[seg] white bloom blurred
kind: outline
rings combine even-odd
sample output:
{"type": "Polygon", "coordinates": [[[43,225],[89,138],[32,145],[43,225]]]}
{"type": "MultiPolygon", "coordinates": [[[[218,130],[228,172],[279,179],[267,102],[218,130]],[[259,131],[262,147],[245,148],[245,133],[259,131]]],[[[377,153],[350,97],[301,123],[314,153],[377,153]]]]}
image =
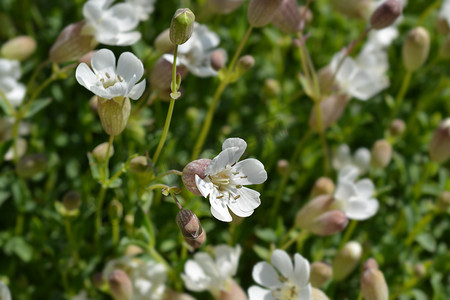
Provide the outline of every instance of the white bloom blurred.
{"type": "Polygon", "coordinates": [[[450,27],[450,0],[444,0],[441,7],[439,11],[438,18],[446,21],[449,27],[450,27]]]}
{"type": "Polygon", "coordinates": [[[116,61],[114,53],[110,50],[106,49],[101,49],[92,56],[91,63],[93,72],[86,63],[81,63],[76,70],[76,79],[80,84],[98,96],[105,99],[112,99],[119,103],[125,96],[135,100],[142,96],[145,88],[145,79],[138,83],[142,76],[144,71],[142,62],[133,54],[129,52],[125,52],[121,54],[118,60],[117,69],[116,66],[116,61]]]}
{"type": "Polygon", "coordinates": [[[0,282],[0,299],[3,300],[11,300],[11,294],[9,289],[8,286],[1,281],[0,282]]]}
{"type": "Polygon", "coordinates": [[[335,201],[334,206],[344,212],[349,219],[361,220],[365,220],[375,215],[378,210],[379,206],[378,200],[373,197],[375,190],[374,184],[370,179],[366,178],[356,181],[358,174],[358,169],[352,166],[348,166],[340,171],[339,175],[338,182],[334,196],[335,201]]]}
{"type": "Polygon", "coordinates": [[[19,106],[22,102],[26,92],[26,88],[24,84],[17,81],[21,76],[21,71],[19,61],[17,60],[0,59],[0,90],[11,104],[11,105],[15,107],[19,106]]]}
{"type": "MultiPolygon", "coordinates": [[[[192,35],[186,43],[178,46],[177,66],[180,65],[186,66],[190,72],[199,77],[205,77],[216,76],[217,72],[211,65],[211,55],[218,45],[220,41],[219,36],[215,33],[211,31],[204,25],[197,23],[195,23],[192,35]]],[[[173,60],[173,54],[166,54],[162,57],[172,64],[173,60]]]]}
{"type": "Polygon", "coordinates": [[[153,261],[144,261],[140,259],[129,256],[125,256],[108,262],[103,271],[103,277],[106,281],[115,269],[120,269],[127,273],[133,286],[133,296],[131,300],[161,300],[164,298],[165,286],[167,275],[164,265],[153,261]]]}
{"type": "Polygon", "coordinates": [[[92,35],[97,42],[108,45],[127,46],[135,43],[142,37],[139,31],[131,31],[138,25],[139,21],[136,15],[134,7],[128,3],[121,3],[110,6],[114,0],[90,0],[83,5],[83,14],[86,21],[86,24],[83,29],[82,33],[86,35],[92,35]]]}
{"type": "Polygon", "coordinates": [[[249,300],[308,300],[312,299],[312,288],[309,282],[310,272],[310,263],[297,252],[294,256],[294,266],[290,257],[285,251],[276,249],[271,256],[271,261],[272,265],[266,262],[260,262],[255,265],[253,269],[252,276],[255,281],[266,288],[262,288],[258,286],[251,286],[248,291],[249,296],[249,300]]]}
{"type": "Polygon", "coordinates": [[[148,19],[150,14],[154,11],[154,4],[157,0],[126,0],[126,2],[133,6],[133,9],[137,18],[140,20],[144,21],[148,19]]]}
{"type": "Polygon", "coordinates": [[[241,247],[238,245],[234,248],[224,245],[219,245],[214,248],[214,259],[207,253],[203,252],[199,252],[194,255],[194,260],[188,260],[185,264],[184,271],[181,275],[187,289],[195,292],[208,291],[217,298],[220,294],[222,290],[226,292],[229,290],[232,278],[236,273],[241,252],[241,247]]]}
{"type": "Polygon", "coordinates": [[[262,163],[255,159],[246,159],[238,163],[237,162],[244,152],[247,146],[246,142],[239,138],[230,138],[225,140],[222,146],[222,152],[212,160],[206,169],[204,180],[195,174],[195,179],[197,187],[200,192],[205,198],[209,196],[209,200],[211,205],[211,212],[213,216],[219,220],[226,222],[233,221],[228,208],[236,215],[242,217],[249,217],[260,204],[259,193],[251,189],[242,186],[246,185],[260,184],[267,180],[267,174],[262,163]]]}
{"type": "Polygon", "coordinates": [[[332,159],[332,163],[335,170],[339,171],[348,166],[352,166],[357,168],[359,172],[359,175],[363,175],[368,171],[370,167],[371,157],[371,153],[369,149],[361,147],[357,149],[352,156],[349,146],[345,144],[341,144],[338,148],[334,154],[332,159]]]}
{"type": "Polygon", "coordinates": [[[393,25],[380,30],[371,30],[368,35],[368,41],[365,43],[368,44],[374,45],[380,48],[385,48],[389,46],[398,36],[399,35],[398,30],[396,27],[397,22],[393,25]]]}
{"type": "MultiPolygon", "coordinates": [[[[71,298],[71,300],[89,300],[87,293],[85,290],[83,290],[78,293],[78,294],[71,298]]],[[[3,298],[0,298],[1,299],[3,300],[3,298]]]]}

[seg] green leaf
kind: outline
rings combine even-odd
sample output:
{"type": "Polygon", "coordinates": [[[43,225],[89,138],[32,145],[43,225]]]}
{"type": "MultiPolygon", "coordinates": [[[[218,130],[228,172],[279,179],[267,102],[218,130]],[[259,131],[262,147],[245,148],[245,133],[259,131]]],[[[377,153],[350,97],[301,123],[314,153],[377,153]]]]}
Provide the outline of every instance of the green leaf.
{"type": "Polygon", "coordinates": [[[4,112],[7,116],[13,116],[15,114],[15,110],[13,106],[8,102],[9,103],[5,102],[9,100],[7,100],[0,96],[0,107],[4,112]]]}
{"type": "Polygon", "coordinates": [[[25,113],[24,117],[27,118],[31,117],[43,109],[50,104],[52,100],[50,98],[47,98],[43,99],[35,100],[30,106],[29,110],[25,113]]]}
{"type": "Polygon", "coordinates": [[[255,233],[261,240],[268,242],[274,242],[278,239],[274,230],[270,228],[265,228],[263,229],[257,229],[255,233]]]}
{"type": "Polygon", "coordinates": [[[5,191],[0,191],[0,207],[8,198],[9,196],[10,198],[10,193],[5,191]]]}
{"type": "Polygon", "coordinates": [[[434,237],[430,234],[428,233],[425,233],[421,234],[416,237],[416,241],[426,250],[430,252],[434,252],[436,249],[436,241],[434,237]]]}
{"type": "Polygon", "coordinates": [[[310,85],[306,77],[300,74],[299,77],[300,82],[306,95],[313,99],[314,94],[313,89],[310,85]]]}
{"type": "Polygon", "coordinates": [[[13,237],[5,244],[4,251],[8,254],[16,254],[21,260],[25,262],[29,262],[31,260],[32,256],[33,250],[29,244],[21,237],[13,237]]]}
{"type": "Polygon", "coordinates": [[[119,177],[115,179],[111,182],[109,182],[108,187],[111,188],[117,188],[121,186],[122,184],[122,179],[119,177]]]}
{"type": "Polygon", "coordinates": [[[12,140],[5,142],[0,145],[0,166],[3,163],[5,154],[6,154],[11,147],[13,143],[13,140],[12,140]]]}
{"type": "Polygon", "coordinates": [[[259,257],[265,261],[269,259],[270,254],[269,250],[263,247],[258,245],[254,245],[253,248],[253,249],[258,256],[259,257]]]}
{"type": "Polygon", "coordinates": [[[89,151],[88,154],[87,153],[90,168],[92,177],[96,180],[100,180],[99,166],[97,164],[95,159],[89,151]]]}

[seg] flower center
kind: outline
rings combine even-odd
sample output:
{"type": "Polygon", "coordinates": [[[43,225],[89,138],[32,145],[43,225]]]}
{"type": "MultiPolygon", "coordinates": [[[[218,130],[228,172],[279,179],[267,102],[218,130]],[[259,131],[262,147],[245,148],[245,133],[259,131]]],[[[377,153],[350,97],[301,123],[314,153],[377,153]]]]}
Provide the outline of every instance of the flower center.
{"type": "Polygon", "coordinates": [[[105,89],[106,89],[112,86],[117,82],[123,82],[123,80],[121,76],[119,75],[118,74],[115,78],[111,76],[107,71],[105,74],[105,77],[101,78],[100,81],[105,89]]]}
{"type": "Polygon", "coordinates": [[[220,199],[224,198],[224,200],[237,200],[241,195],[232,196],[230,192],[231,190],[242,188],[242,185],[235,184],[233,177],[237,177],[240,173],[235,170],[234,165],[230,165],[232,166],[227,166],[221,171],[217,173],[212,175],[208,175],[209,180],[213,183],[214,187],[218,190],[220,195],[215,198],[220,199]]]}
{"type": "Polygon", "coordinates": [[[289,280],[290,279],[285,279],[284,285],[283,287],[279,287],[272,291],[272,294],[275,299],[280,300],[297,300],[298,294],[298,287],[289,280]]]}

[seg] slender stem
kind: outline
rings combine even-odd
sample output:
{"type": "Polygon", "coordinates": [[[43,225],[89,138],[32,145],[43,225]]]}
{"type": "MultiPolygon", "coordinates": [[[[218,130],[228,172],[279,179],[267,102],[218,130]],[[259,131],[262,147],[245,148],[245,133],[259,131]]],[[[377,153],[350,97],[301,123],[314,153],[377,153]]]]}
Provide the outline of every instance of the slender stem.
{"type": "Polygon", "coordinates": [[[405,241],[406,246],[409,247],[413,243],[415,238],[419,233],[423,231],[424,227],[432,220],[435,215],[435,211],[431,211],[422,218],[415,226],[408,236],[405,241]]]}
{"type": "Polygon", "coordinates": [[[403,79],[401,87],[398,93],[395,101],[395,105],[393,110],[391,119],[396,117],[401,107],[404,97],[409,86],[412,75],[412,72],[408,70],[403,79]]]}
{"type": "Polygon", "coordinates": [[[282,246],[281,245],[280,249],[285,250],[291,246],[294,242],[297,242],[298,244],[297,248],[301,248],[301,247],[304,242],[309,236],[309,231],[305,230],[301,230],[301,231],[287,242],[282,246]]]}
{"type": "Polygon", "coordinates": [[[102,223],[101,215],[102,211],[102,208],[106,192],[106,188],[102,183],[98,198],[97,202],[95,224],[95,241],[99,243],[100,238],[102,223]]]}
{"type": "Polygon", "coordinates": [[[325,175],[329,173],[330,167],[327,142],[326,140],[325,131],[323,127],[323,122],[322,118],[323,118],[322,114],[321,103],[319,99],[315,99],[315,109],[316,117],[317,129],[318,129],[322,145],[323,152],[324,158],[324,165],[325,175]]]}
{"type": "Polygon", "coordinates": [[[119,229],[119,220],[117,219],[111,221],[112,225],[112,237],[114,245],[117,246],[119,243],[120,236],[119,229]]]}
{"type": "Polygon", "coordinates": [[[24,216],[23,212],[19,211],[16,221],[15,232],[16,235],[20,236],[22,234],[23,230],[24,220],[24,216]]]}
{"type": "Polygon", "coordinates": [[[109,173],[109,163],[111,148],[114,140],[114,136],[110,134],[109,138],[108,143],[105,160],[104,161],[104,176],[102,184],[104,184],[108,183],[109,173]]]}
{"type": "Polygon", "coordinates": [[[156,189],[162,189],[170,187],[164,184],[154,184],[146,188],[147,191],[150,191],[156,189]]]}
{"type": "Polygon", "coordinates": [[[429,160],[425,166],[425,167],[421,177],[414,187],[413,188],[413,198],[415,202],[420,196],[422,191],[422,187],[423,185],[431,174],[432,166],[433,168],[433,162],[429,160]]]}
{"type": "Polygon", "coordinates": [[[352,220],[350,223],[349,227],[346,230],[344,236],[341,241],[339,246],[339,250],[342,249],[349,240],[351,237],[355,229],[358,222],[357,220],[352,220]]]}
{"type": "Polygon", "coordinates": [[[79,258],[78,253],[76,247],[76,243],[72,233],[71,227],[71,223],[69,218],[65,218],[65,228],[68,241],[72,254],[75,264],[78,262],[79,258]]]}
{"type": "Polygon", "coordinates": [[[239,56],[242,51],[245,44],[248,39],[253,28],[254,27],[250,26],[238,47],[230,64],[225,74],[225,78],[223,78],[218,87],[213,97],[213,99],[209,107],[202,127],[200,133],[198,137],[191,156],[191,160],[195,159],[199,156],[211,126],[212,120],[217,106],[221,96],[224,90],[229,83],[230,78],[235,65],[239,56]]]}
{"type": "Polygon", "coordinates": [[[167,171],[157,176],[155,179],[156,180],[160,179],[166,176],[171,174],[175,174],[179,176],[182,176],[183,174],[183,172],[176,170],[171,170],[167,171]]]}

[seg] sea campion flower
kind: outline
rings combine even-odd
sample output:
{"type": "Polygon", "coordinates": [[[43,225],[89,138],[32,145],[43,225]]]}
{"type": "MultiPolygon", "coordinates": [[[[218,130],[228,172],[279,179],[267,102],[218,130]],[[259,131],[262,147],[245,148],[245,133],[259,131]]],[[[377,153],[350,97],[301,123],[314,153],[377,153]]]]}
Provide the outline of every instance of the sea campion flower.
{"type": "Polygon", "coordinates": [[[219,245],[214,248],[214,259],[207,253],[203,252],[199,252],[194,255],[194,260],[188,260],[185,264],[184,271],[181,275],[187,289],[195,292],[208,291],[215,297],[218,297],[222,291],[229,291],[232,283],[232,278],[236,273],[241,252],[241,247],[238,245],[234,248],[224,245],[219,245]]]}
{"type": "Polygon", "coordinates": [[[0,91],[13,106],[15,107],[19,106],[22,102],[26,92],[26,88],[24,84],[17,81],[22,76],[19,61],[17,60],[0,59],[0,91]]]}
{"type": "Polygon", "coordinates": [[[363,175],[368,171],[370,167],[371,157],[371,152],[366,148],[358,148],[352,156],[349,146],[345,144],[341,144],[338,148],[333,156],[332,163],[335,170],[339,171],[343,169],[348,166],[357,167],[359,175],[363,175]]]}
{"type": "Polygon", "coordinates": [[[142,21],[144,21],[148,19],[150,14],[154,11],[154,4],[157,0],[126,0],[126,2],[133,6],[133,9],[137,18],[142,21]]]}
{"type": "MultiPolygon", "coordinates": [[[[183,44],[178,46],[177,66],[182,65],[186,67],[193,74],[200,77],[207,77],[216,76],[217,72],[211,65],[211,58],[212,54],[218,45],[220,40],[217,34],[209,30],[207,26],[195,23],[193,32],[188,41],[183,44]]],[[[166,54],[162,57],[172,64],[173,60],[173,54],[166,54]]]]}
{"type": "Polygon", "coordinates": [[[294,256],[294,266],[289,256],[285,251],[277,249],[272,253],[271,260],[272,265],[266,262],[259,262],[254,266],[252,274],[254,280],[259,284],[267,288],[262,288],[258,286],[251,286],[248,291],[249,295],[249,300],[308,300],[312,299],[312,288],[309,282],[310,272],[310,263],[297,252],[294,256]]]}
{"type": "Polygon", "coordinates": [[[222,152],[211,161],[207,166],[203,178],[196,174],[195,177],[195,182],[199,191],[205,198],[209,196],[212,215],[219,220],[226,222],[233,221],[228,208],[236,215],[242,217],[249,217],[260,204],[260,193],[251,189],[244,187],[244,185],[256,184],[260,184],[266,181],[267,175],[263,164],[259,161],[252,158],[237,162],[244,152],[247,146],[246,142],[239,138],[230,138],[225,140],[222,146],[222,152]]]}

